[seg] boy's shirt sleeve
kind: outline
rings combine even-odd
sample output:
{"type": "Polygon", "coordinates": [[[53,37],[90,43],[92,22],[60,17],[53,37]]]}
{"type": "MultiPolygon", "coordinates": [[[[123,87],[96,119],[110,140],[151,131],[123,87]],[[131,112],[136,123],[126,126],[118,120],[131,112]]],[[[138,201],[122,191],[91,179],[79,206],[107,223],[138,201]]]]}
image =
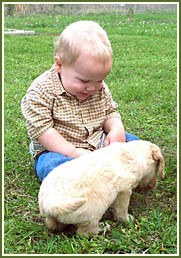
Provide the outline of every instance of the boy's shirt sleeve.
{"type": "Polygon", "coordinates": [[[37,83],[36,87],[32,85],[22,100],[21,105],[21,110],[26,122],[26,125],[29,137],[33,140],[34,139],[36,139],[41,135],[47,130],[52,127],[53,127],[54,123],[52,117],[52,111],[53,99],[51,95],[45,90],[47,89],[42,89],[37,83]]]}
{"type": "Polygon", "coordinates": [[[105,83],[104,81],[105,101],[106,116],[106,120],[111,118],[114,117],[121,118],[120,113],[118,111],[118,105],[113,99],[110,91],[108,87],[105,83]]]}

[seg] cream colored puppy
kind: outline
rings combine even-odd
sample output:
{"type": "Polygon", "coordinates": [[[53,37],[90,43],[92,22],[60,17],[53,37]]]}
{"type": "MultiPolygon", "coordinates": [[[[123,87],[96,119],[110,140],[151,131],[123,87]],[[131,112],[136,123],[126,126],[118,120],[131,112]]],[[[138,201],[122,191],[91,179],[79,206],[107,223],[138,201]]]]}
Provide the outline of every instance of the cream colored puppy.
{"type": "Polygon", "coordinates": [[[164,178],[164,160],[161,154],[159,147],[149,142],[148,141],[133,141],[126,143],[114,143],[106,147],[84,155],[74,160],[64,163],[53,170],[43,181],[39,193],[39,205],[41,214],[46,217],[46,224],[49,229],[55,230],[60,229],[66,224],[74,224],[77,228],[77,233],[84,235],[91,233],[97,234],[99,231],[98,223],[107,209],[112,206],[117,220],[129,221],[128,207],[132,190],[138,187],[145,190],[155,188],[157,184],[157,175],[159,170],[161,178],[164,178]]]}

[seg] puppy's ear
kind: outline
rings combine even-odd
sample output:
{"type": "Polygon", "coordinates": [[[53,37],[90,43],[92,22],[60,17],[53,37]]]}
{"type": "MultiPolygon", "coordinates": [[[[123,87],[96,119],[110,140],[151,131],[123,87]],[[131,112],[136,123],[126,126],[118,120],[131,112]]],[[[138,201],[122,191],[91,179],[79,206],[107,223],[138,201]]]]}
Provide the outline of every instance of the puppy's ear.
{"type": "Polygon", "coordinates": [[[164,159],[161,153],[159,148],[157,147],[159,146],[153,145],[151,146],[152,152],[152,156],[155,161],[157,161],[156,170],[155,172],[157,176],[158,172],[160,172],[160,175],[161,179],[164,179],[164,170],[165,164],[164,159]]]}

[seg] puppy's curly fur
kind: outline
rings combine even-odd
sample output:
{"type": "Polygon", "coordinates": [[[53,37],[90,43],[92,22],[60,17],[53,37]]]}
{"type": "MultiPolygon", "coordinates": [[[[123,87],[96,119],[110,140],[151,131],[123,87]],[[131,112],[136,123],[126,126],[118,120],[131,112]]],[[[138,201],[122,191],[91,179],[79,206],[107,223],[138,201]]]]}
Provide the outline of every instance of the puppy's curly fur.
{"type": "Polygon", "coordinates": [[[162,180],[164,177],[164,160],[162,155],[158,146],[147,141],[140,141],[142,140],[125,143],[114,143],[106,147],[87,154],[69,162],[63,164],[54,169],[44,180],[41,185],[39,193],[39,205],[41,214],[46,217],[46,224],[48,228],[54,230],[61,229],[67,224],[74,224],[77,229],[77,233],[84,235],[91,233],[97,234],[99,230],[98,224],[107,209],[112,205],[115,217],[118,220],[129,221],[128,207],[132,190],[137,187],[142,190],[146,190],[155,188],[157,184],[157,177],[159,170],[162,180]]]}

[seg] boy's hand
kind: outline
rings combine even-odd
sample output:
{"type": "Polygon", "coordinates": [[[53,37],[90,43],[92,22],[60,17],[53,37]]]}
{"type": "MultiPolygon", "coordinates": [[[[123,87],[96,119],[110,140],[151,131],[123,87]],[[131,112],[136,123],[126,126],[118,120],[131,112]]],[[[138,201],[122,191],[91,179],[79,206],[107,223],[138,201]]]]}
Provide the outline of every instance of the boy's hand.
{"type": "Polygon", "coordinates": [[[77,158],[90,152],[92,152],[90,150],[82,148],[76,148],[74,152],[73,152],[71,156],[75,158],[77,158]]]}
{"type": "Polygon", "coordinates": [[[123,125],[121,119],[116,117],[113,117],[105,121],[103,129],[107,134],[106,139],[105,137],[104,145],[105,147],[111,144],[111,143],[118,142],[126,142],[125,130],[123,125]]]}
{"type": "Polygon", "coordinates": [[[126,138],[124,130],[123,133],[121,133],[120,128],[112,128],[114,129],[110,130],[105,139],[104,144],[105,147],[111,144],[111,143],[118,142],[126,142],[126,138]]]}

